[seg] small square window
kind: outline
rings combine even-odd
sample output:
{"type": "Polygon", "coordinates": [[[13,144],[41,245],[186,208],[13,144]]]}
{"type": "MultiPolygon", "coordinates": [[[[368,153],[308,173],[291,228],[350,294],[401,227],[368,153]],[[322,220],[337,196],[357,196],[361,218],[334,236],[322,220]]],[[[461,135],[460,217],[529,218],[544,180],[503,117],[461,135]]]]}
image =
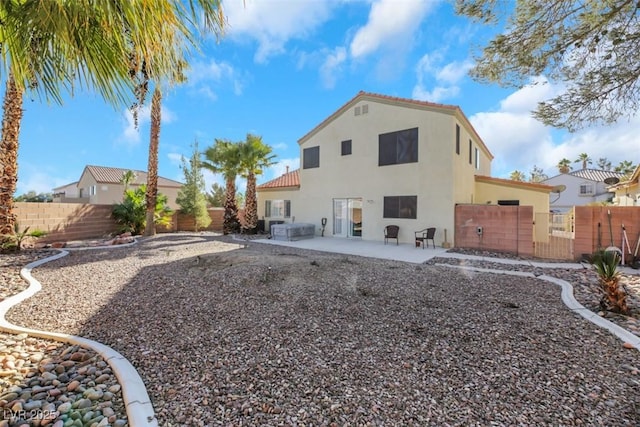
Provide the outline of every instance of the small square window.
{"type": "Polygon", "coordinates": [[[345,140],[341,142],[341,155],[351,155],[352,153],[352,141],[350,140],[345,140]]]}
{"type": "Polygon", "coordinates": [[[319,167],[319,145],[314,147],[306,148],[303,151],[303,169],[315,168],[319,167]]]}
{"type": "Polygon", "coordinates": [[[362,114],[367,114],[368,112],[368,104],[364,104],[366,105],[362,105],[362,114]]]}
{"type": "Polygon", "coordinates": [[[354,108],[354,115],[357,116],[361,114],[361,108],[362,107],[358,106],[354,108]]]}

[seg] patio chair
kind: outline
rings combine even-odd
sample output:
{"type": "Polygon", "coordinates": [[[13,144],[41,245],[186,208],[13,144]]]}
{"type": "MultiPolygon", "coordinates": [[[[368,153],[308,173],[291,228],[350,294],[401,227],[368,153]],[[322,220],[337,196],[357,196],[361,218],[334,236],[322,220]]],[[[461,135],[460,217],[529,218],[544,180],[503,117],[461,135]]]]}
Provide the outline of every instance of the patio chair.
{"type": "Polygon", "coordinates": [[[435,243],[434,239],[436,230],[435,226],[418,231],[416,231],[415,234],[416,247],[422,246],[423,250],[425,247],[425,242],[428,247],[428,241],[431,240],[435,250],[435,243]]]}
{"type": "Polygon", "coordinates": [[[388,239],[396,239],[397,245],[399,244],[398,237],[399,230],[399,226],[395,225],[389,225],[385,227],[384,232],[385,244],[387,244],[388,239]]]}

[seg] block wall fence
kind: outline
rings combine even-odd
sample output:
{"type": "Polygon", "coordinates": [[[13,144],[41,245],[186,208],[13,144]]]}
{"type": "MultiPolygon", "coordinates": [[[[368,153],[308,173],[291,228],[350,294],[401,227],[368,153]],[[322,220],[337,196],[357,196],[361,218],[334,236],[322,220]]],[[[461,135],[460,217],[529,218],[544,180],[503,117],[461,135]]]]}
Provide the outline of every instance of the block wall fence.
{"type": "MultiPolygon", "coordinates": [[[[506,206],[462,204],[455,207],[455,236],[454,247],[479,249],[513,253],[523,256],[532,256],[534,252],[533,232],[534,224],[534,214],[532,206],[506,206]],[[478,234],[478,227],[482,227],[482,234],[478,234]]],[[[45,242],[63,241],[107,237],[117,232],[119,228],[111,216],[112,205],[99,205],[68,203],[30,203],[20,202],[14,204],[18,223],[21,230],[29,226],[31,230],[41,230],[49,233],[39,241],[45,242]]],[[[613,246],[622,247],[623,224],[629,241],[630,253],[634,252],[636,244],[640,238],[640,207],[596,206],[576,206],[574,210],[574,257],[577,261],[584,254],[590,254],[596,251],[599,245],[609,247],[613,236],[613,246]],[[609,227],[609,217],[611,221],[611,233],[609,227]]],[[[194,231],[194,221],[191,217],[177,213],[173,216],[171,226],[164,228],[158,227],[157,232],[194,231]]],[[[222,232],[224,208],[211,208],[208,212],[213,222],[204,230],[222,232]]],[[[239,211],[239,220],[243,222],[243,212],[239,211]]]]}
{"type": "MultiPolygon", "coordinates": [[[[70,203],[33,203],[19,202],[14,205],[20,230],[24,230],[28,226],[31,231],[38,229],[49,233],[38,241],[44,242],[65,241],[107,237],[116,233],[119,229],[111,215],[113,205],[101,205],[70,203]]],[[[170,227],[157,227],[157,233],[183,231],[193,231],[195,222],[193,218],[179,213],[174,213],[170,227]]],[[[222,228],[224,212],[224,208],[210,208],[209,213],[212,220],[210,226],[202,230],[222,232],[222,228]]],[[[243,212],[239,211],[239,220],[243,221],[243,212]]]]}
{"type": "MultiPolygon", "coordinates": [[[[524,256],[532,256],[534,252],[534,214],[531,206],[464,205],[457,205],[455,211],[455,236],[454,247],[508,252],[524,256]],[[477,228],[482,226],[482,234],[478,234],[477,228]]],[[[573,253],[574,260],[580,260],[586,254],[591,254],[597,251],[599,247],[604,248],[612,245],[622,249],[623,224],[627,235],[629,246],[624,248],[627,253],[633,253],[640,238],[640,207],[634,206],[575,206],[574,211],[574,232],[573,253]],[[609,217],[611,221],[611,230],[609,226],[609,217]]]]}
{"type": "Polygon", "coordinates": [[[524,256],[533,256],[533,206],[507,206],[462,204],[455,207],[455,236],[454,247],[487,250],[512,253],[524,256]],[[482,227],[482,232],[478,233],[478,227],[482,227]]]}

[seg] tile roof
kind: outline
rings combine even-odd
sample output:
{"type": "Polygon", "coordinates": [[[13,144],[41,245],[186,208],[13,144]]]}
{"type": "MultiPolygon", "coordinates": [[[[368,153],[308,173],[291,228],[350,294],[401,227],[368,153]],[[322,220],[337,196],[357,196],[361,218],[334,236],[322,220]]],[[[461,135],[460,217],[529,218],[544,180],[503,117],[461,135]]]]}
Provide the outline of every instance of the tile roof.
{"type": "Polygon", "coordinates": [[[603,182],[607,178],[611,177],[615,177],[621,179],[626,175],[620,172],[600,170],[596,169],[581,169],[573,171],[568,174],[574,176],[584,179],[597,182],[603,182]]]}
{"type": "Polygon", "coordinates": [[[258,190],[269,189],[281,188],[294,187],[300,187],[299,173],[299,169],[286,173],[272,180],[258,186],[257,187],[258,190]]]}
{"type": "Polygon", "coordinates": [[[551,192],[554,187],[546,184],[513,180],[486,176],[480,175],[475,175],[475,181],[491,183],[506,185],[517,187],[521,187],[528,188],[534,190],[538,190],[542,191],[551,192]]]}
{"type": "Polygon", "coordinates": [[[459,106],[436,103],[405,98],[395,97],[368,92],[360,91],[356,96],[347,102],[327,118],[298,140],[298,144],[300,144],[331,122],[358,101],[362,99],[367,99],[384,103],[427,109],[448,111],[454,114],[458,114],[460,119],[464,124],[470,130],[480,143],[492,160],[494,157],[484,142],[459,106]]]}
{"type": "MultiPolygon", "coordinates": [[[[124,173],[128,171],[129,169],[88,165],[84,168],[93,176],[98,183],[106,183],[119,184],[124,173]]],[[[184,184],[180,182],[162,177],[158,176],[158,187],[180,187],[184,184]]],[[[135,181],[130,184],[135,185],[139,185],[146,184],[147,178],[147,174],[145,171],[133,170],[136,175],[135,181]]]]}

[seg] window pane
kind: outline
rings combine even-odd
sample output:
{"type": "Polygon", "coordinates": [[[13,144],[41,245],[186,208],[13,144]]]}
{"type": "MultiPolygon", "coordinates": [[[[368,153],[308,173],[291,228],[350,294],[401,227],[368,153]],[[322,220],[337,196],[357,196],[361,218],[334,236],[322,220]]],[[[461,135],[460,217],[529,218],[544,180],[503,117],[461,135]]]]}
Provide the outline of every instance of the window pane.
{"type": "Polygon", "coordinates": [[[343,156],[352,154],[352,149],[351,145],[352,141],[350,140],[346,140],[341,142],[341,153],[343,156]]]}
{"type": "Polygon", "coordinates": [[[303,150],[303,168],[306,169],[311,168],[315,168],[319,167],[319,146],[307,148],[303,150]]]}
{"type": "Polygon", "coordinates": [[[460,154],[460,126],[458,125],[456,125],[456,154],[460,154]]]}
{"type": "Polygon", "coordinates": [[[473,141],[469,140],[469,164],[472,164],[472,142],[473,141]]]}
{"type": "Polygon", "coordinates": [[[418,161],[418,144],[417,137],[418,135],[417,128],[413,129],[397,132],[397,163],[409,163],[418,161]]]}
{"type": "Polygon", "coordinates": [[[399,197],[384,197],[383,218],[398,218],[399,204],[399,197]]]}
{"type": "Polygon", "coordinates": [[[291,217],[291,201],[289,200],[285,200],[284,203],[284,216],[287,218],[291,217]]]}
{"type": "Polygon", "coordinates": [[[266,200],[265,203],[265,217],[270,217],[271,211],[271,202],[270,200],[266,200]]]}
{"type": "Polygon", "coordinates": [[[403,196],[399,198],[399,218],[404,218],[417,219],[417,196],[403,196]]]}
{"type": "Polygon", "coordinates": [[[395,133],[388,133],[379,135],[379,166],[397,164],[396,139],[395,133]]]}

